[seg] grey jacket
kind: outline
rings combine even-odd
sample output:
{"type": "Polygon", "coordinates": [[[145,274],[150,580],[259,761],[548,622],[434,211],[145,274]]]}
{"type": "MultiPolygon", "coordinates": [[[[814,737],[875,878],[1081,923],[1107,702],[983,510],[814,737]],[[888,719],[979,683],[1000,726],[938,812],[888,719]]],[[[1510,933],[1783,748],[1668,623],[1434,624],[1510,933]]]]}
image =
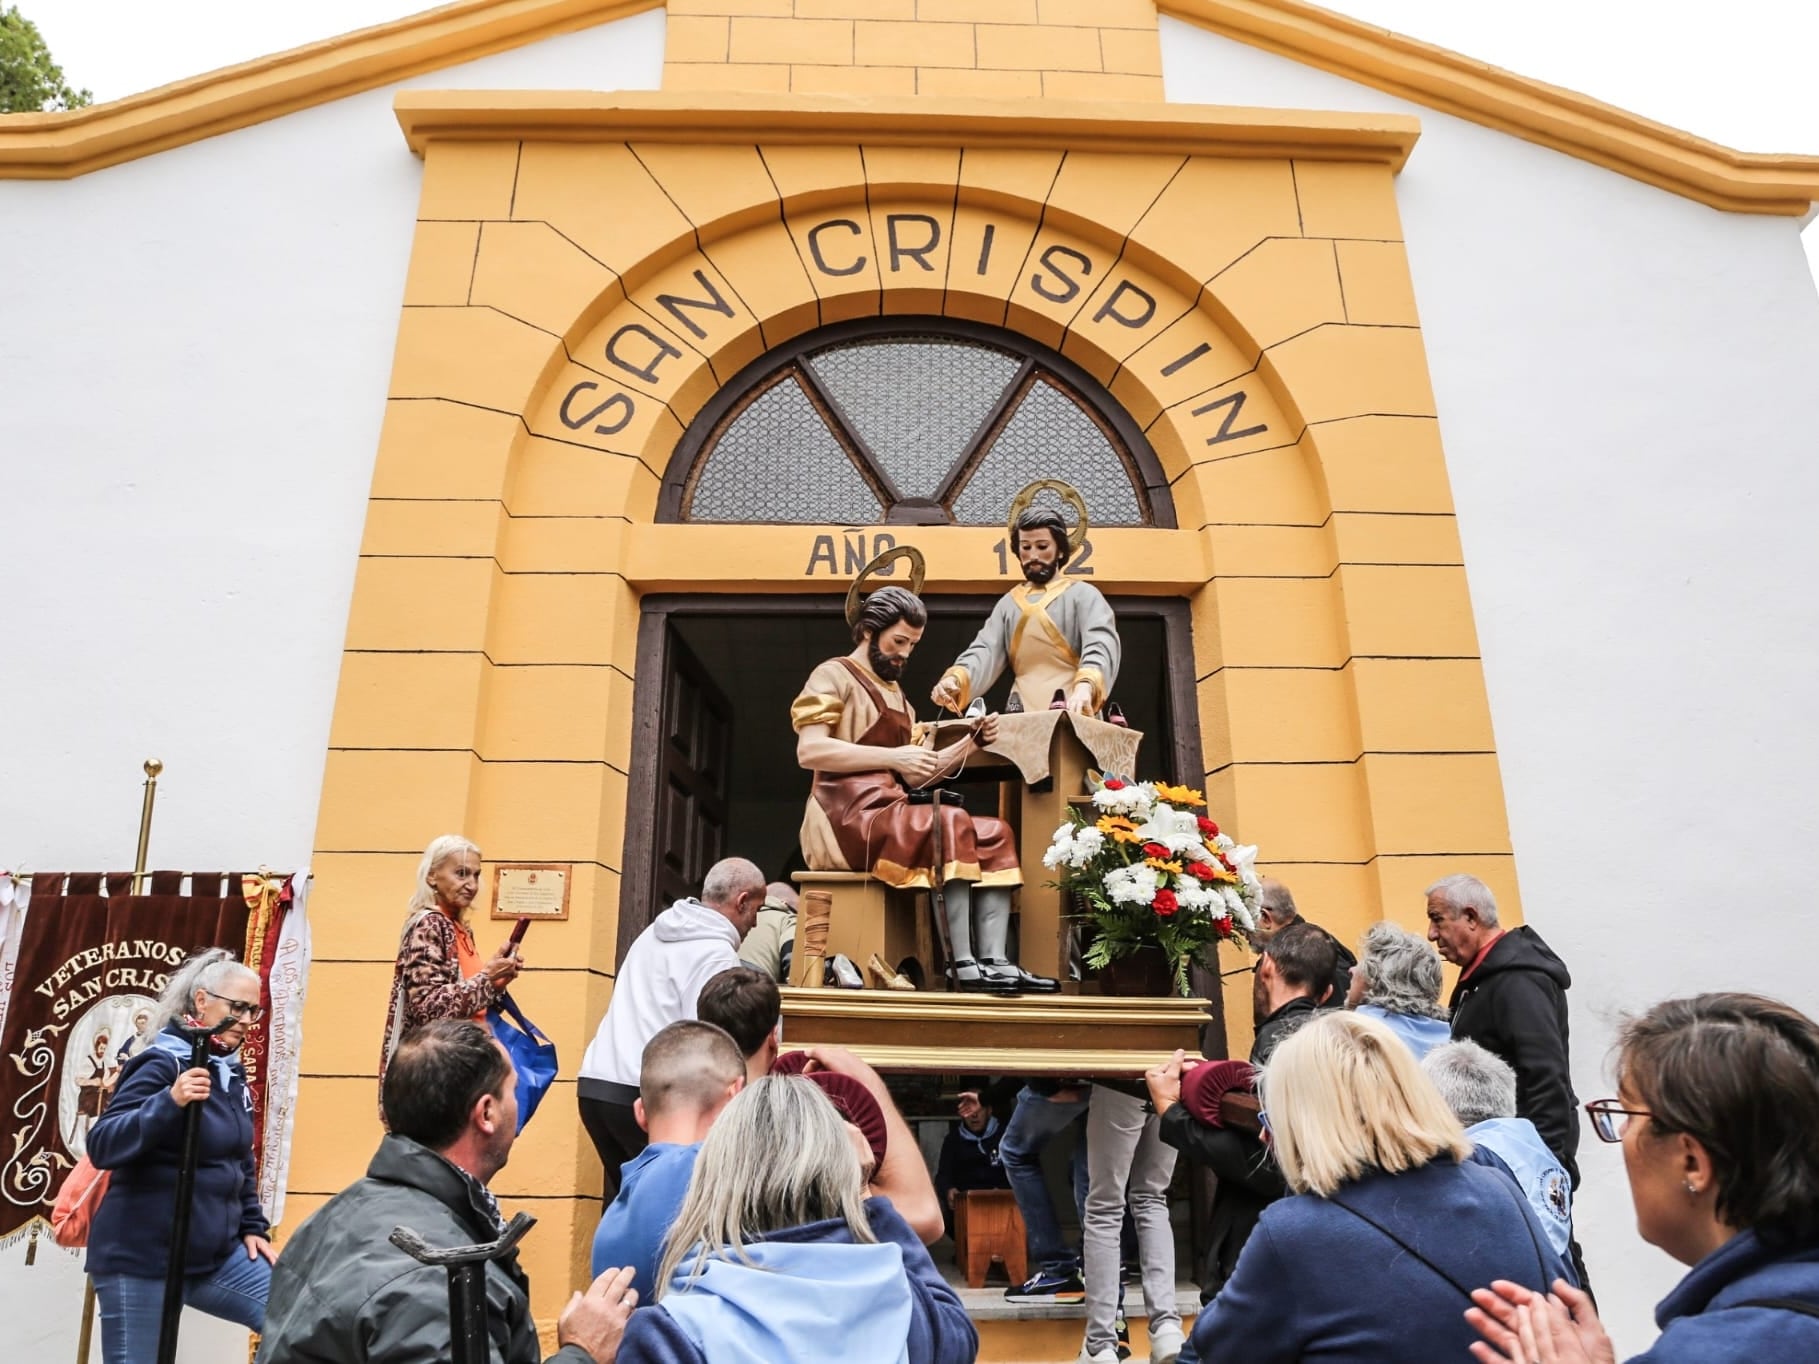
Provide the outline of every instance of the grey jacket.
{"type": "MultiPolygon", "coordinates": [[[[421,1265],[387,1240],[394,1227],[407,1226],[436,1248],[490,1242],[501,1233],[496,1213],[478,1185],[434,1152],[408,1138],[386,1135],[364,1176],[311,1216],[285,1245],[273,1271],[258,1364],[436,1364],[451,1356],[447,1271],[421,1265]]],[[[529,1283],[513,1252],[487,1267],[490,1357],[494,1364],[540,1364],[540,1347],[529,1305],[529,1283]]],[[[570,1344],[551,1357],[551,1364],[594,1364],[587,1351],[570,1344]]]]}

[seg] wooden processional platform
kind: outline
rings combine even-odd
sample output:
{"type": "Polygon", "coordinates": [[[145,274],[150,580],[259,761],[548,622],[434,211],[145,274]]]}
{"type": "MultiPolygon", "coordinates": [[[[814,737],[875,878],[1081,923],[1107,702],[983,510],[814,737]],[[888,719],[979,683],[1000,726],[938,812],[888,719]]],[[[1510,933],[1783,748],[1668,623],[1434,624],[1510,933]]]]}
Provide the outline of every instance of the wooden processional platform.
{"type": "Polygon", "coordinates": [[[1208,1019],[1208,1002],[1200,999],[1107,997],[1073,994],[1012,996],[824,988],[785,988],[782,992],[782,1049],[787,1052],[825,1043],[846,1046],[881,1072],[931,1072],[1071,1076],[1135,1076],[1182,1048],[1198,1059],[1201,1027],[1208,1019]]]}

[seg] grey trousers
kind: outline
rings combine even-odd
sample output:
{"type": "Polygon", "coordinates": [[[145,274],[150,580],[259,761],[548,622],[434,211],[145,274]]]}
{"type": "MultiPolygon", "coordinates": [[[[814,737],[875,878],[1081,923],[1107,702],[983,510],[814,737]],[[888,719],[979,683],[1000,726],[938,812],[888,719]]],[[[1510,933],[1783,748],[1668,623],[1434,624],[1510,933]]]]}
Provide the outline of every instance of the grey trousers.
{"type": "Polygon", "coordinates": [[[1164,1326],[1181,1327],[1175,1292],[1176,1272],[1174,1242],[1166,1197],[1177,1153],[1160,1139],[1159,1120],[1140,1099],[1096,1084],[1091,1089],[1088,1119],[1088,1182],[1082,1239],[1087,1313],[1085,1348],[1088,1353],[1111,1350],[1116,1342],[1114,1323],[1118,1298],[1121,1224],[1127,1200],[1136,1229],[1143,1288],[1151,1333],[1164,1326]]]}

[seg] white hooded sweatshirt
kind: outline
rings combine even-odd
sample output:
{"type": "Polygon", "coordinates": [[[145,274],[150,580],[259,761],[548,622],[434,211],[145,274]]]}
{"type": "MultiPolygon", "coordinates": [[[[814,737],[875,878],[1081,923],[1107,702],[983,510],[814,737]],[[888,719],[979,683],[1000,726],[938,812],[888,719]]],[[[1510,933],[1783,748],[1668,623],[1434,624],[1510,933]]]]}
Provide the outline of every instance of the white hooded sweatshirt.
{"type": "Polygon", "coordinates": [[[584,1056],[580,1076],[637,1087],[643,1050],[654,1035],[672,1022],[696,1018],[699,991],[713,975],[740,964],[737,953],[740,938],[732,922],[722,913],[693,899],[683,899],[661,913],[635,941],[620,964],[609,1008],[584,1056]]]}

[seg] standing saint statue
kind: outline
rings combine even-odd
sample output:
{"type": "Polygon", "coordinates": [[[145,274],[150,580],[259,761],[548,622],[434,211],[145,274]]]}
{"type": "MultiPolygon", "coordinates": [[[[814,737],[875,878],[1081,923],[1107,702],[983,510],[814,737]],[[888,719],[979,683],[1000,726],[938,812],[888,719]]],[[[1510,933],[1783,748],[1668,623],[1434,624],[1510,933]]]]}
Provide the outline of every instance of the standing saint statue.
{"type": "Polygon", "coordinates": [[[1072,712],[1097,716],[1115,682],[1121,659],[1121,646],[1113,610],[1097,588],[1079,578],[1056,578],[1085,537],[1088,524],[1084,500],[1074,488],[1053,479],[1027,486],[1013,502],[1007,531],[1026,581],[1001,597],[978,636],[941,678],[930,695],[935,705],[959,712],[996,682],[1008,663],[1013,673],[1015,694],[1025,711],[1052,708],[1059,702],[1072,712]],[[1036,492],[1052,488],[1074,507],[1078,518],[1072,532],[1058,510],[1031,506],[1036,492]]]}
{"type": "Polygon", "coordinates": [[[969,813],[954,799],[925,803],[911,796],[956,773],[970,756],[996,738],[996,716],[982,717],[971,734],[940,750],[920,745],[921,729],[898,682],[927,622],[927,610],[915,591],[886,585],[859,599],[866,577],[889,558],[910,557],[914,588],[921,587],[920,557],[906,547],[872,561],[849,594],[847,616],[855,648],[816,667],[791,707],[799,765],[814,775],[800,836],[803,855],[811,871],[865,871],[894,888],[931,890],[945,911],[952,978],[962,992],[1055,992],[1058,982],[1023,971],[1007,956],[1012,890],[1023,883],[1015,839],[1003,819],[969,813]]]}

